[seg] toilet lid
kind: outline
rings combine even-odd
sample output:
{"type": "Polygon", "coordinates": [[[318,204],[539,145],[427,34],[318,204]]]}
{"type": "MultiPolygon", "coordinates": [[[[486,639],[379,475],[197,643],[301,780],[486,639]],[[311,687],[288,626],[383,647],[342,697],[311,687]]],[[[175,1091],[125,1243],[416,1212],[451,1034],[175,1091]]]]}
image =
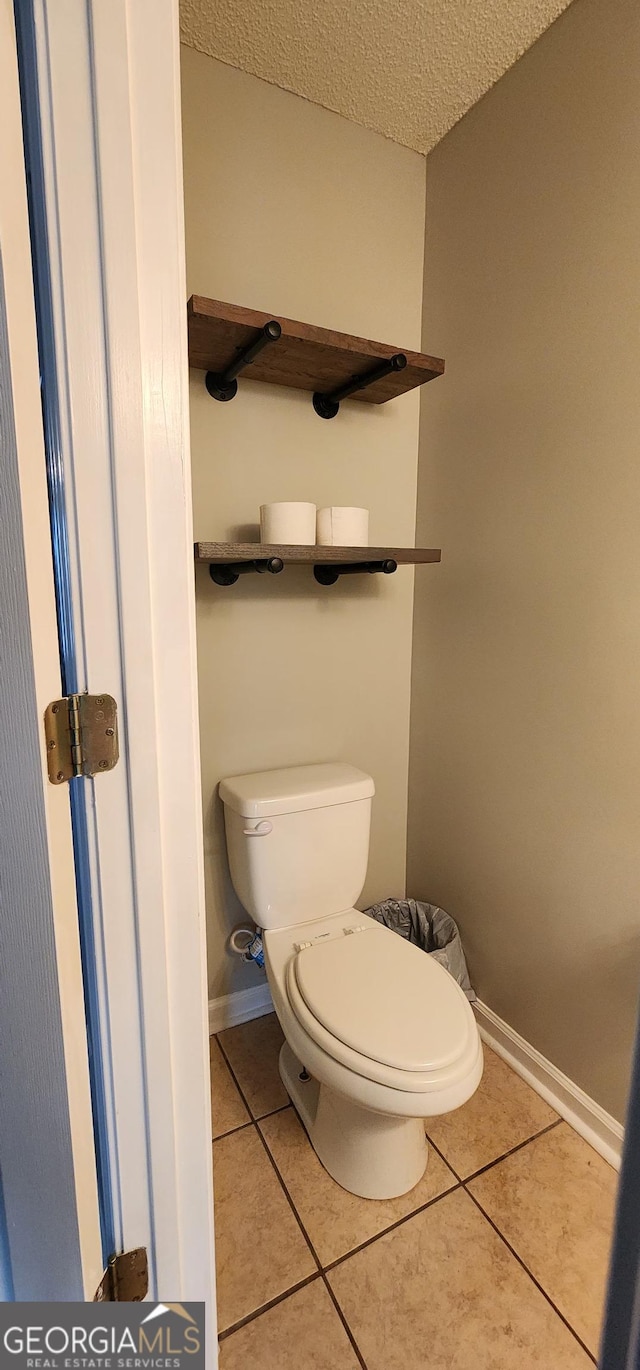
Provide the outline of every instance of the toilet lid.
{"type": "Polygon", "coordinates": [[[312,944],[299,950],[292,968],[299,993],[313,1017],[334,1037],[364,1057],[399,1070],[428,1073],[445,1067],[459,1058],[467,1045],[469,1030],[469,1010],[465,995],[450,975],[426,953],[394,933],[375,924],[370,929],[312,944]]]}

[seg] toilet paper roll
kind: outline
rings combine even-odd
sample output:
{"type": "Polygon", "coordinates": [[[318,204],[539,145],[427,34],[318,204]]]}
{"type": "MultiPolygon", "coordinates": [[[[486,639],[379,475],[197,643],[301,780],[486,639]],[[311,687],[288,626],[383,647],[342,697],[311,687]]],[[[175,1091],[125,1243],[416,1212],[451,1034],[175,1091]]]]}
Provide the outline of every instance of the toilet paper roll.
{"type": "Polygon", "coordinates": [[[260,509],[261,540],[262,544],[314,545],[316,532],[316,505],[309,503],[288,501],[262,505],[260,509]]]}
{"type": "Polygon", "coordinates": [[[317,544],[323,546],[367,546],[369,538],[369,511],[363,508],[353,507],[336,507],[318,509],[317,520],[317,544]]]}

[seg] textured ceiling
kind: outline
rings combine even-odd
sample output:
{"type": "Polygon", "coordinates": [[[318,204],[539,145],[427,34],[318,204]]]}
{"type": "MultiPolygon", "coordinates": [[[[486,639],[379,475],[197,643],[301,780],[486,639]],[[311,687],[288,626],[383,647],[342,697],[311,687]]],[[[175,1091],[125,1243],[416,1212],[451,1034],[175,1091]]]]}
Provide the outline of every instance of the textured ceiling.
{"type": "Polygon", "coordinates": [[[182,41],[188,45],[337,112],[400,143],[425,154],[500,77],[567,6],[570,0],[310,0],[180,0],[182,41]]]}

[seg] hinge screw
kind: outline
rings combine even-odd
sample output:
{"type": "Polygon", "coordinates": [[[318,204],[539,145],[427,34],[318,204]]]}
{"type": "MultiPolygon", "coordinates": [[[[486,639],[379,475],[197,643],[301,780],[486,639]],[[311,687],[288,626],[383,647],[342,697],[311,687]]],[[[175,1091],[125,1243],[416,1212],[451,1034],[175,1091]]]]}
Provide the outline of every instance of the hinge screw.
{"type": "Polygon", "coordinates": [[[106,730],[106,735],[110,737],[114,736],[114,728],[110,727],[109,726],[106,730]]]}
{"type": "Polygon", "coordinates": [[[57,714],[59,711],[59,705],[57,704],[53,704],[52,709],[52,713],[57,714]]]}
{"type": "Polygon", "coordinates": [[[103,769],[107,768],[108,764],[108,763],[105,759],[99,761],[99,769],[103,769]]]}
{"type": "Polygon", "coordinates": [[[57,780],[61,782],[64,778],[64,772],[60,770],[57,774],[57,780]]]}
{"type": "Polygon", "coordinates": [[[54,749],[56,745],[56,744],[55,740],[51,739],[48,744],[48,748],[50,751],[54,749]]]}

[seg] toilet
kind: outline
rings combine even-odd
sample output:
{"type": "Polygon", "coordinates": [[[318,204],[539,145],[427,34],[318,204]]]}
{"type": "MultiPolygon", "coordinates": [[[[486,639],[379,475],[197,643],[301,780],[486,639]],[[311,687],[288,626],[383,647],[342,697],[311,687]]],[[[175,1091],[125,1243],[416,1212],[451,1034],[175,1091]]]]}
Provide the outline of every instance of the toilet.
{"type": "Polygon", "coordinates": [[[262,931],[266,971],[276,1012],[285,1037],[279,1064],[281,1078],[323,1166],[344,1189],[367,1199],[389,1199],[410,1191],[424,1174],[428,1153],[423,1119],[457,1109],[472,1096],[482,1076],[483,1058],[478,1028],[468,1000],[456,981],[431,956],[354,908],[365,882],[374,784],[371,777],[347,763],[333,763],[292,767],[230,778],[220,783],[232,882],[242,904],[262,931]]]}

